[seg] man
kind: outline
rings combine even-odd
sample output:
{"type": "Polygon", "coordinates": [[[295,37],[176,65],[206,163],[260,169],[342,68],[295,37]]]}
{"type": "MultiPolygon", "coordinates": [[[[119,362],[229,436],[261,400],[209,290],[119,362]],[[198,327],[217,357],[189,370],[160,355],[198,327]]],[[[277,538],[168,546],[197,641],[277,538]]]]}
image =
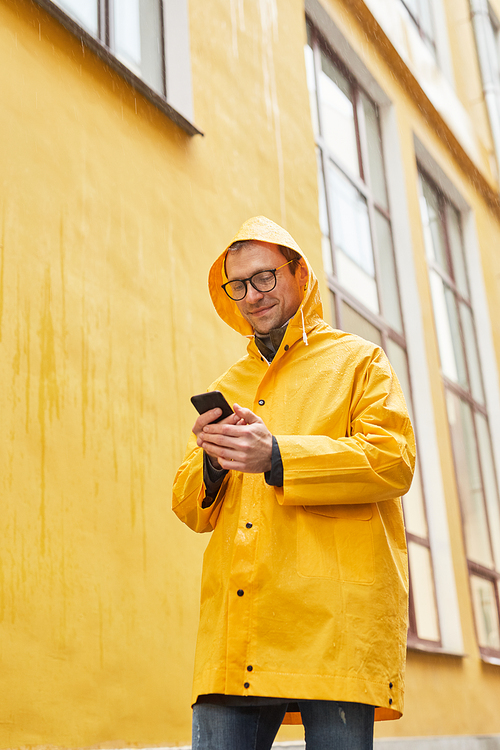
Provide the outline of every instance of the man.
{"type": "Polygon", "coordinates": [[[286,231],[263,216],[248,220],[209,271],[209,291],[218,314],[232,327],[250,339],[246,355],[209,388],[223,391],[235,414],[214,425],[222,411],[214,409],[197,418],[185,459],[175,478],[173,508],[179,518],[197,532],[213,532],[204,557],[199,630],[194,679],[193,750],[268,750],[288,709],[300,711],[308,750],[338,747],[360,750],[372,747],[374,719],[400,718],[403,706],[407,600],[406,548],[400,498],[409,488],[414,464],[414,440],[401,388],[382,349],[358,337],[331,329],[323,320],[317,280],[296,243],[286,231]]]}

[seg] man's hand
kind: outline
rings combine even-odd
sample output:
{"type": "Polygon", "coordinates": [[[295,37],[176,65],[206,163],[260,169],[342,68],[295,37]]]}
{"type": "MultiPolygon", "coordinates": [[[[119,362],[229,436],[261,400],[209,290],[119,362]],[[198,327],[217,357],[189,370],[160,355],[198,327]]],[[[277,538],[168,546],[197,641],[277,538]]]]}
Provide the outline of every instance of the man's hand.
{"type": "MultiPolygon", "coordinates": [[[[218,464],[221,468],[249,473],[261,473],[271,470],[272,436],[262,419],[249,410],[234,404],[233,408],[235,414],[217,424],[210,424],[208,418],[198,433],[193,429],[198,438],[197,443],[210,457],[211,461],[214,465],[218,464]]],[[[214,410],[207,412],[203,417],[216,411],[220,414],[220,410],[214,410]]],[[[215,414],[211,419],[218,418],[215,414]]],[[[200,422],[201,416],[195,425],[200,422]]]]}
{"type": "MultiPolygon", "coordinates": [[[[198,439],[198,445],[200,445],[200,435],[206,426],[221,416],[222,412],[221,408],[214,408],[200,415],[197,419],[192,429],[192,431],[198,439]]],[[[234,413],[217,424],[221,425],[229,424],[234,425],[243,421],[234,413]]],[[[206,451],[210,456],[210,461],[214,468],[218,469],[225,468],[220,465],[215,456],[206,451]]]]}

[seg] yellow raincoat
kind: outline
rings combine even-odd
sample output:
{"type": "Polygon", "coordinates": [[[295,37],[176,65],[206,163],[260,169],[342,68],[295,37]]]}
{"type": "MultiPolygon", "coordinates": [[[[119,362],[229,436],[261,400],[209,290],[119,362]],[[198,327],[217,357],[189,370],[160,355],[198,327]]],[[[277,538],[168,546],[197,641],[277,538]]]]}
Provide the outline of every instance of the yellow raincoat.
{"type": "MultiPolygon", "coordinates": [[[[317,281],[311,269],[302,304],[290,322],[274,360],[269,365],[255,345],[250,325],[219,286],[227,280],[223,269],[224,251],[210,270],[209,288],[217,313],[232,327],[250,339],[246,354],[209,388],[221,390],[230,404],[236,402],[259,415],[278,442],[284,469],[284,487],[267,486],[263,474],[228,472],[213,504],[204,510],[203,457],[193,434],[174,483],[173,508],[178,517],[196,532],[213,532],[204,556],[200,620],[195,667],[193,703],[198,695],[212,693],[361,702],[376,706],[375,719],[400,718],[403,707],[407,620],[407,557],[400,497],[409,489],[414,465],[414,438],[400,385],[382,349],[354,335],[334,330],[324,322],[317,281]]],[[[287,232],[263,216],[246,222],[233,240],[251,239],[278,243],[302,252],[287,232]]]]}

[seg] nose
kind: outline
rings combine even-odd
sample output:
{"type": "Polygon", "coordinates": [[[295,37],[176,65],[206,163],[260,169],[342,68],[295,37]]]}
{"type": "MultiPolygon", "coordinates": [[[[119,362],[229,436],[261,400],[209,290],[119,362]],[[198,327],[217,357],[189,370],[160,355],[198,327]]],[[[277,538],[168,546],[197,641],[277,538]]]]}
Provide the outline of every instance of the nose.
{"type": "Polygon", "coordinates": [[[250,304],[260,301],[265,294],[257,290],[248,282],[247,288],[246,301],[250,304]]]}

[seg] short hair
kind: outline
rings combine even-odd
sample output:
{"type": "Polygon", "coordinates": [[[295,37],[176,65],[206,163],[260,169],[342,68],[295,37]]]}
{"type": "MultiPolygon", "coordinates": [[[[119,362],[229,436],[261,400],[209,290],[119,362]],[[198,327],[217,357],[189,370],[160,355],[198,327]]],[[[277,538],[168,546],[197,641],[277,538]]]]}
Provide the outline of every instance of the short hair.
{"type": "MultiPolygon", "coordinates": [[[[292,261],[289,266],[290,273],[294,276],[298,270],[302,256],[296,251],[284,245],[273,243],[268,244],[276,244],[276,245],[281,253],[288,262],[292,261]]],[[[236,252],[242,249],[249,244],[257,240],[241,240],[233,243],[228,247],[224,260],[224,271],[227,275],[226,264],[226,260],[228,252],[236,252]]]]}

